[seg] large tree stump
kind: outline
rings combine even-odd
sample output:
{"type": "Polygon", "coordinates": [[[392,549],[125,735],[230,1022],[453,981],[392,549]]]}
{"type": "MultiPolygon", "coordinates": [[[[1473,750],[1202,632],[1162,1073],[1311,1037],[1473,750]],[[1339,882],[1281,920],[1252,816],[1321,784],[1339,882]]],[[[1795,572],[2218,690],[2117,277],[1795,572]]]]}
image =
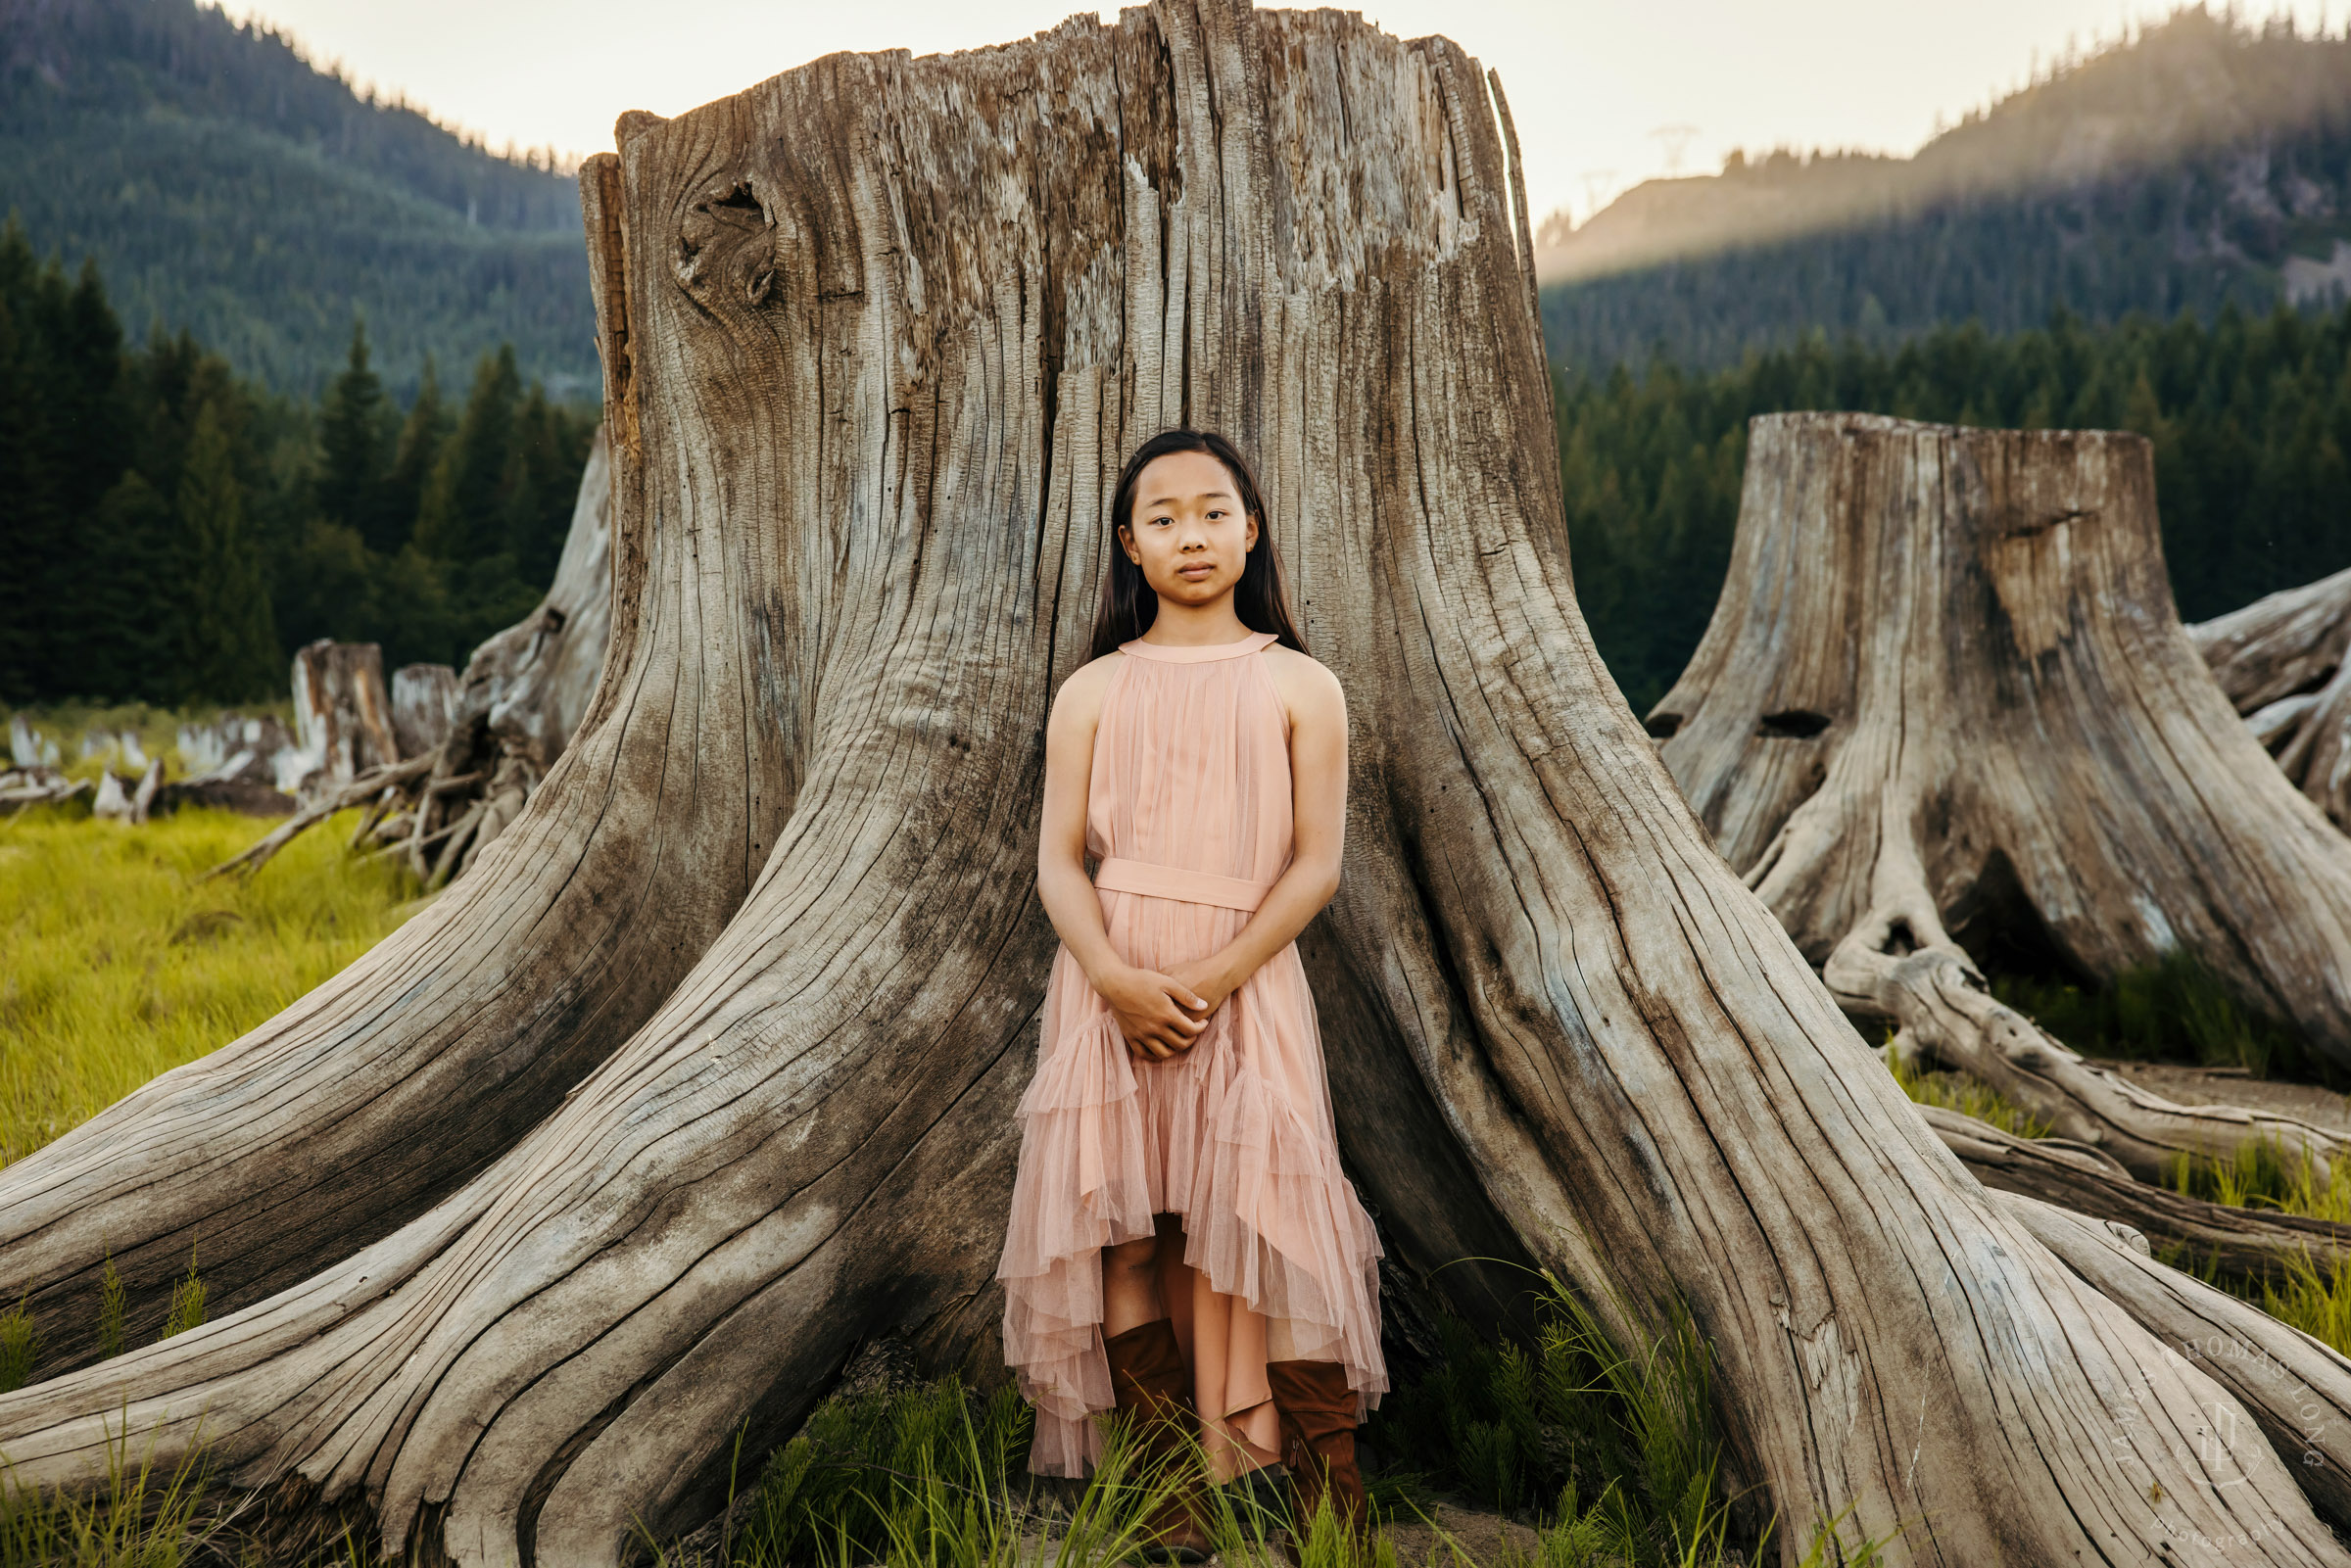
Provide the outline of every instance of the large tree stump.
{"type": "Polygon", "coordinates": [[[2337,827],[2351,831],[2351,670],[2343,657],[2351,642],[2351,569],[2300,588],[2284,591],[2187,630],[2227,695],[2288,779],[2320,806],[2337,827]]]}
{"type": "Polygon", "coordinates": [[[391,699],[385,686],[380,648],[375,643],[341,643],[323,638],[298,650],[293,667],[293,695],[300,750],[312,762],[296,788],[306,798],[341,787],[362,773],[400,761],[391,699]]]}
{"type": "Polygon", "coordinates": [[[166,1460],[202,1435],[227,1479],[379,1514],[388,1546],[472,1562],[605,1563],[716,1506],[737,1432],[753,1451],[803,1414],[861,1338],[899,1331],[947,1358],[987,1338],[1001,1302],[990,1287],[1052,934],[1032,895],[1042,724],[1053,686],[1083,657],[1121,452],[1172,421],[1223,426],[1260,456],[1310,638],[1350,692],[1356,784],[1344,888],[1305,944],[1325,1020],[1343,1144],[1396,1260],[1419,1272],[1467,1255],[1530,1256],[1638,1304],[1677,1291],[1715,1345],[1739,1476],[1767,1485],[1788,1544],[1841,1515],[1911,1563],[2212,1561],[2351,1563],[2265,1443],[2214,1445],[2213,1418],[2253,1418],[2052,1255],[1936,1140],[1852,1031],[1795,945],[1713,852],[1598,660],[1572,602],[1526,221],[1494,82],[1444,39],[1399,42],[1347,16],[1177,2],[968,55],[835,55],[670,121],[636,114],[584,172],[616,494],[614,645],[589,718],[522,818],[447,898],[288,1016],[0,1175],[0,1265],[25,1284],[89,1274],[109,1234],[153,1247],[227,1219],[245,1286],[308,1252],[315,1276],[168,1342],[0,1398],[0,1437],[21,1484],[68,1482],[127,1420],[166,1460]],[[373,1184],[419,1159],[444,1179],[436,1204],[386,1233],[415,1184],[355,1223],[318,1201],[362,1153],[373,1184]],[[467,1105],[497,1105],[514,1136],[442,1134],[467,1105]],[[360,1110],[375,1141],[333,1142],[325,1118],[360,1110]]]}
{"type": "Polygon", "coordinates": [[[2330,1057],[2351,1061],[2351,846],[2265,760],[2179,628],[2159,551],[2149,445],[2140,437],[2109,433],[1972,430],[1850,414],[1778,414],[1754,420],[1732,568],[1694,661],[1649,718],[1667,764],[1731,863],[1763,897],[1849,1013],[1897,1022],[1896,1046],[1964,1069],[2054,1119],[2058,1133],[2099,1145],[2145,1180],[2182,1152],[2225,1158],[2256,1136],[2325,1161],[2340,1146],[2323,1129],[2232,1107],[2178,1107],[2090,1065],[1988,994],[1974,958],[2099,981],[2183,948],[2203,960],[2258,1012],[2293,1024],[2330,1057]]]}
{"type": "Polygon", "coordinates": [[[410,664],[395,672],[390,690],[393,729],[399,754],[404,758],[424,754],[443,745],[457,721],[460,709],[456,671],[445,664],[410,664]]]}

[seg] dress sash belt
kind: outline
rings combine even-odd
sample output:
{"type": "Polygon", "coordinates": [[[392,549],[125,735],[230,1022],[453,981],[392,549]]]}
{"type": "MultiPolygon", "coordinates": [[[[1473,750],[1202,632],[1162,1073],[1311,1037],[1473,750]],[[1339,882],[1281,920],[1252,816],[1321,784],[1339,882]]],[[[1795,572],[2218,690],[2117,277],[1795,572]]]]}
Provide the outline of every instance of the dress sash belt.
{"type": "Polygon", "coordinates": [[[1093,880],[1097,888],[1254,912],[1272,884],[1140,861],[1114,857],[1102,860],[1093,880]]]}

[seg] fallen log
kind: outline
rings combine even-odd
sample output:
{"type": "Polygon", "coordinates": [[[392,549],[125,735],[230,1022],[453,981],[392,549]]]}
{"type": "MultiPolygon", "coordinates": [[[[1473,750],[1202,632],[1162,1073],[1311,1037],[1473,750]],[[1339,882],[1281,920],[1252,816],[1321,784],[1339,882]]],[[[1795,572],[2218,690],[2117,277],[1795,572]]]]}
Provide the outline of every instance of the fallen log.
{"type": "Polygon", "coordinates": [[[32,767],[15,770],[0,778],[0,809],[6,809],[12,814],[28,806],[61,803],[73,798],[92,785],[89,780],[72,781],[53,767],[36,765],[32,767]]]}
{"type": "Polygon", "coordinates": [[[296,797],[276,787],[267,765],[250,752],[234,753],[221,768],[196,778],[173,781],[161,785],[150,814],[163,815],[188,805],[213,807],[258,818],[285,817],[300,809],[296,797]]]}
{"type": "Polygon", "coordinates": [[[2234,1278],[2282,1280],[2287,1264],[2299,1259],[2324,1271],[2351,1259],[2351,1226],[2282,1212],[2223,1206],[2139,1180],[2096,1147],[2061,1138],[2020,1138],[1979,1119],[1941,1107],[1918,1108],[1934,1131],[1986,1186],[2055,1205],[2091,1218],[2127,1225],[2166,1251],[2166,1260],[2183,1267],[2212,1270],[2234,1278]]]}
{"type": "Polygon", "coordinates": [[[2327,684],[2343,663],[2346,646],[2351,648],[2351,569],[2310,584],[2270,594],[2232,612],[2184,628],[2225,693],[2239,713],[2254,713],[2294,694],[2314,692],[2327,684]]]}

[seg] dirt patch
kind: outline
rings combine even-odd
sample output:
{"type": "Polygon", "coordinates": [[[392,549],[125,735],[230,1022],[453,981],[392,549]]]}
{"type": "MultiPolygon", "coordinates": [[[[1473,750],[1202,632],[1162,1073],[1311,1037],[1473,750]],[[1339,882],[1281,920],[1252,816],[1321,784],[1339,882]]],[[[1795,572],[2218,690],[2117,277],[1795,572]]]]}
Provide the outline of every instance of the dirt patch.
{"type": "Polygon", "coordinates": [[[2239,1069],[2215,1069],[2169,1064],[2100,1059],[2090,1059],[2098,1066],[2108,1068],[2131,1083],[2182,1104],[2225,1104],[2288,1116],[2325,1129],[2351,1135],[2351,1098],[2319,1085],[2251,1077],[2239,1069]]]}
{"type": "Polygon", "coordinates": [[[1457,1547],[1473,1563],[1490,1564],[1513,1558],[1540,1560],[1540,1538],[1532,1528],[1502,1516],[1440,1502],[1426,1508],[1430,1522],[1411,1521],[1390,1522],[1385,1531],[1400,1564],[1412,1568],[1430,1563],[1449,1565],[1457,1561],[1451,1547],[1457,1547]]]}

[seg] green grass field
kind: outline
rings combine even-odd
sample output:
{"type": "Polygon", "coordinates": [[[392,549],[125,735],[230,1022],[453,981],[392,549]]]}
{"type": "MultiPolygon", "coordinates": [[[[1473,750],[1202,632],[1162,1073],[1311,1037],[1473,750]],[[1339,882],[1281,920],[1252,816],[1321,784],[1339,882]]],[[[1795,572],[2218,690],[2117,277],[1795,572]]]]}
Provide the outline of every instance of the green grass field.
{"type": "Polygon", "coordinates": [[[254,877],[198,881],[202,873],[258,838],[271,824],[213,810],[188,810],[136,827],[95,820],[77,803],[0,818],[0,1165],[15,1162],[163,1071],[195,1059],[254,1027],[351,962],[400,924],[415,886],[403,871],[356,862],[344,852],[354,822],[326,823],[300,837],[254,877]]]}

